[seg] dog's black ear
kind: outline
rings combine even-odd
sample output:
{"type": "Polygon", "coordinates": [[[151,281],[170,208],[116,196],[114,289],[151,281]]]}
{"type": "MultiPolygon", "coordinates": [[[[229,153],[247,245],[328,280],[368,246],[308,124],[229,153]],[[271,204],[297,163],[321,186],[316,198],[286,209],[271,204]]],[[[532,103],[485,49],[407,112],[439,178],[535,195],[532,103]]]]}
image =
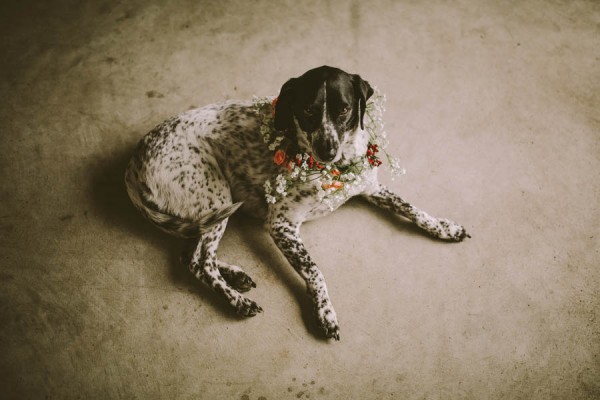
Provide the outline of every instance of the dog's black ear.
{"type": "Polygon", "coordinates": [[[354,74],[356,75],[352,75],[355,94],[358,99],[359,112],[360,116],[360,123],[361,129],[364,129],[364,116],[366,109],[366,101],[372,96],[374,92],[372,88],[368,82],[364,80],[358,75],[354,74]]]}
{"type": "Polygon", "coordinates": [[[293,99],[295,95],[295,89],[297,78],[292,78],[283,85],[281,89],[275,106],[275,113],[274,126],[276,130],[281,131],[287,130],[293,128],[293,99]]]}

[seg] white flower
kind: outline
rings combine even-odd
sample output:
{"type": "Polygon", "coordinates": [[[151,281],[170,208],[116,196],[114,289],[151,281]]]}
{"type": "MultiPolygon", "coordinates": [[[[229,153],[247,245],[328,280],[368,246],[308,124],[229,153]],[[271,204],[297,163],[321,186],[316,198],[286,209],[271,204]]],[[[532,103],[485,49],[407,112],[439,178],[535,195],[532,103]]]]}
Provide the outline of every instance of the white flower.
{"type": "Polygon", "coordinates": [[[317,196],[319,200],[320,201],[324,200],[323,199],[326,195],[327,194],[325,190],[324,191],[321,185],[319,185],[317,191],[317,196]]]}
{"type": "Polygon", "coordinates": [[[268,179],[264,184],[264,190],[267,194],[271,193],[272,189],[271,183],[268,179]]]}
{"type": "Polygon", "coordinates": [[[273,142],[276,146],[279,146],[284,139],[284,137],[282,136],[278,136],[278,138],[277,136],[273,142]]]}
{"type": "Polygon", "coordinates": [[[290,175],[291,178],[293,179],[297,178],[300,172],[300,168],[296,166],[295,166],[291,172],[290,175]]]}
{"type": "Polygon", "coordinates": [[[287,182],[286,180],[281,173],[276,178],[276,187],[275,189],[277,193],[281,194],[282,197],[285,197],[286,194],[287,182]]]}
{"type": "Polygon", "coordinates": [[[390,166],[391,172],[395,175],[402,175],[406,173],[406,170],[400,166],[399,160],[396,158],[390,158],[390,166]]]}
{"type": "Polygon", "coordinates": [[[276,202],[276,198],[273,196],[267,194],[266,196],[265,194],[265,196],[267,203],[274,204],[276,202]]]}

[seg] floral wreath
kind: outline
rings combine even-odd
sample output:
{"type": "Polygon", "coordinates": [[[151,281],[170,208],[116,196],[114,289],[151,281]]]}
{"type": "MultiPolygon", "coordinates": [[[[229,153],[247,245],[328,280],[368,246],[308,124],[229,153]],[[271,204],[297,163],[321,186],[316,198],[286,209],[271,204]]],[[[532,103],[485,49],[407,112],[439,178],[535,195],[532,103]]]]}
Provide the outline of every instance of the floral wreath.
{"type": "Polygon", "coordinates": [[[260,120],[260,131],[270,150],[274,151],[273,162],[282,168],[282,172],[264,183],[265,198],[267,202],[273,204],[287,196],[288,192],[291,187],[300,183],[320,181],[320,185],[316,184],[319,199],[333,209],[335,204],[347,198],[347,192],[352,186],[362,182],[362,171],[379,167],[382,163],[379,154],[383,153],[391,170],[392,178],[405,174],[405,169],[401,168],[398,159],[391,157],[385,150],[388,144],[387,138],[382,117],[386,98],[375,88],[373,95],[366,104],[364,128],[369,135],[369,141],[365,155],[357,157],[346,164],[327,163],[323,164],[319,162],[309,153],[291,155],[287,152],[292,147],[283,131],[276,130],[274,126],[275,108],[277,97],[254,97],[254,109],[260,120]]]}

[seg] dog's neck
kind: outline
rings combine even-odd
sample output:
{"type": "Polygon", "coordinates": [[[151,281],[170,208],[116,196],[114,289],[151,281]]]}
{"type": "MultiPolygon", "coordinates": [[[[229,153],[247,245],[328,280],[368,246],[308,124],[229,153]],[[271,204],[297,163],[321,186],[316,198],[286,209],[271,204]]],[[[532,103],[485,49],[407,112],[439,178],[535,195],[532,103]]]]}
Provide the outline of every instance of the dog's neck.
{"type": "Polygon", "coordinates": [[[352,162],[358,158],[364,157],[367,152],[369,143],[369,133],[360,128],[360,125],[353,131],[349,131],[344,134],[344,139],[341,144],[342,148],[342,157],[337,164],[346,165],[352,162]]]}

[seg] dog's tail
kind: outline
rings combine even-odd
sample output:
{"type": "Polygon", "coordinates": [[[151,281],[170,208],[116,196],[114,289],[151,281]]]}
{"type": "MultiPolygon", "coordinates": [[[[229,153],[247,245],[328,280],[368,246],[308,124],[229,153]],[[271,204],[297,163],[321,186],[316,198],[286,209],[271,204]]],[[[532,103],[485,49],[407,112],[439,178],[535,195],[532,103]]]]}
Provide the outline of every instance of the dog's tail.
{"type": "Polygon", "coordinates": [[[224,207],[201,216],[197,219],[190,219],[170,214],[162,210],[153,202],[149,198],[151,193],[149,188],[138,180],[131,177],[132,172],[128,169],[125,175],[125,181],[128,194],[136,208],[140,210],[144,216],[160,229],[168,233],[181,238],[194,238],[198,237],[207,229],[232,215],[242,204],[242,202],[235,203],[224,207]]]}

